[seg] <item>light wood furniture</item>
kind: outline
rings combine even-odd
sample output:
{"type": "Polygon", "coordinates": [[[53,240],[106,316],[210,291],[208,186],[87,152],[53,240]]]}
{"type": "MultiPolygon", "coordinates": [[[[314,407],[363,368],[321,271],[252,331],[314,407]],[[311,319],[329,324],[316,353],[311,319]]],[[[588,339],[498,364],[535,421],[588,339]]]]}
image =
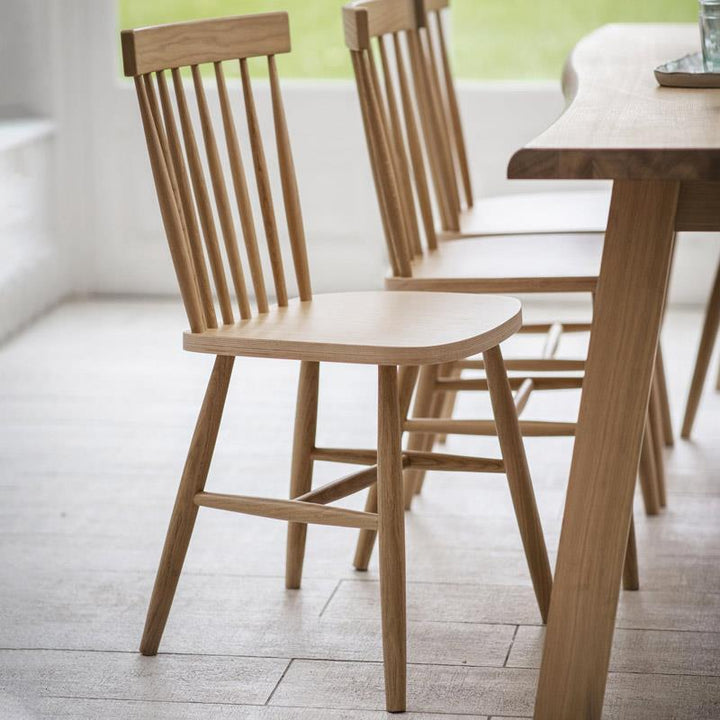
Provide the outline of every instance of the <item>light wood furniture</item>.
{"type": "MultiPolygon", "coordinates": [[[[557,256],[564,256],[564,274],[571,273],[574,264],[586,272],[591,267],[595,278],[599,267],[595,253],[599,254],[601,247],[600,238],[584,238],[576,234],[583,232],[603,233],[607,224],[610,196],[603,191],[521,194],[488,198],[473,198],[466,147],[442,18],[443,12],[449,12],[449,0],[423,0],[423,12],[418,8],[418,45],[426,61],[412,65],[413,71],[427,74],[420,84],[427,89],[429,100],[425,105],[427,118],[422,124],[429,155],[432,151],[448,169],[433,185],[438,197],[438,206],[449,210],[441,215],[442,228],[439,237],[449,239],[491,234],[544,233],[570,233],[565,236],[545,238],[546,255],[557,263],[557,256]]],[[[657,387],[662,434],[657,437],[655,452],[659,462],[658,471],[662,474],[662,444],[673,446],[673,431],[661,349],[659,349],[656,372],[659,376],[657,387]]],[[[512,273],[506,266],[507,277],[519,282],[514,274],[522,270],[523,245],[515,241],[512,256],[514,264],[512,273]]],[[[548,268],[538,264],[536,256],[534,267],[525,268],[525,273],[535,273],[535,288],[543,286],[544,277],[554,275],[548,268]]],[[[479,248],[485,265],[484,276],[496,277],[491,246],[479,248]]],[[[565,291],[572,291],[571,283],[579,278],[570,278],[565,291]]],[[[570,69],[566,82],[573,82],[570,69]]],[[[423,115],[423,102],[419,110],[423,115]]],[[[508,292],[521,292],[518,288],[508,292]]]]}
{"type": "MultiPolygon", "coordinates": [[[[422,5],[412,0],[359,0],[344,7],[345,38],[352,56],[370,156],[392,270],[385,283],[388,289],[410,291],[549,293],[582,292],[595,294],[602,250],[601,234],[550,234],[489,236],[439,243],[435,217],[456,217],[460,201],[456,188],[462,184],[471,203],[468,167],[439,13],[436,17],[446,81],[444,93],[432,92],[441,82],[422,5]],[[459,129],[455,135],[439,131],[442,125],[459,129]],[[371,48],[377,44],[379,67],[371,48]],[[541,242],[544,252],[541,258],[535,250],[541,242]],[[434,204],[430,198],[433,186],[436,191],[434,204]]],[[[494,434],[494,422],[450,419],[456,392],[487,390],[487,380],[461,378],[464,368],[485,369],[482,360],[469,360],[422,371],[412,415],[436,419],[406,420],[405,429],[411,432],[408,449],[427,451],[447,433],[494,434]]],[[[555,358],[563,332],[589,332],[589,323],[524,325],[523,332],[546,333],[542,357],[506,360],[506,367],[525,374],[513,379],[517,413],[523,412],[533,391],[582,387],[584,361],[555,358]],[[538,372],[573,372],[567,377],[546,377],[538,372]]],[[[662,434],[649,422],[646,442],[652,445],[652,459],[640,467],[641,486],[647,514],[657,514],[664,501],[662,434]]],[[[523,435],[574,435],[575,422],[520,422],[523,435]]],[[[406,471],[406,509],[423,486],[424,469],[406,471]]],[[[367,555],[360,551],[355,560],[359,568],[367,565],[367,555]]]]}
{"type": "Polygon", "coordinates": [[[134,78],[162,218],[190,328],[184,337],[185,349],[215,355],[214,365],[184,468],[149,607],[140,651],[147,656],[157,653],[200,506],[288,521],[286,587],[300,587],[307,523],[351,527],[379,537],[381,608],[387,709],[394,712],[405,710],[406,670],[405,557],[402,472],[404,467],[506,473],[542,618],[550,605],[551,573],[508,380],[498,345],[521,327],[520,302],[508,297],[447,294],[369,292],[312,296],[301,209],[274,54],[290,50],[287,13],[272,13],[122,31],[125,73],[134,78]],[[234,362],[236,356],[297,359],[301,361],[289,500],[212,493],[205,488],[234,362]],[[403,451],[401,417],[405,417],[419,368],[458,360],[482,352],[502,445],[502,460],[403,451]],[[378,446],[376,451],[315,447],[320,362],[368,363],[378,366],[378,446]],[[300,298],[291,299],[247,59],[261,55],[268,67],[277,156],[295,281],[300,298]],[[231,101],[222,62],[239,61],[246,122],[274,292],[267,287],[231,101]],[[199,64],[212,63],[217,84],[225,147],[244,241],[244,254],[239,245],[223,165],[199,64]],[[313,490],[311,486],[314,460],[338,460],[371,466],[313,490]],[[362,512],[329,505],[369,487],[372,511],[362,512]],[[181,68],[189,64],[205,158],[201,154],[181,68]],[[251,284],[258,309],[251,307],[251,284]],[[166,75],[170,69],[174,102],[166,75]]]}
{"type": "Polygon", "coordinates": [[[447,167],[442,174],[443,181],[434,185],[435,193],[447,195],[437,200],[447,210],[441,214],[441,237],[446,238],[507,234],[568,233],[604,233],[607,223],[610,196],[606,190],[524,193],[484,198],[474,196],[462,123],[443,21],[443,13],[449,11],[450,0],[423,0],[417,7],[419,19],[419,47],[425,58],[424,68],[427,73],[427,87],[431,100],[423,127],[426,135],[433,131],[441,140],[435,142],[438,167],[447,167]]]}
{"type": "MultiPolygon", "coordinates": [[[[701,337],[689,392],[682,426],[681,435],[685,440],[690,438],[708,370],[720,323],[720,265],[719,263],[716,273],[711,293],[707,304],[701,337]]],[[[720,370],[716,382],[716,390],[720,390],[720,370]]]]}
{"type": "Polygon", "coordinates": [[[630,522],[634,480],[639,458],[675,235],[676,231],[720,230],[720,126],[717,115],[720,92],[712,90],[665,89],[657,86],[651,69],[660,63],[696,49],[697,28],[678,25],[608,25],[579,42],[570,59],[565,88],[571,101],[565,113],[546,131],[514,155],[507,170],[511,178],[613,179],[613,194],[596,297],[593,331],[585,371],[583,391],[535,711],[535,719],[596,718],[601,716],[621,576],[630,522]]]}

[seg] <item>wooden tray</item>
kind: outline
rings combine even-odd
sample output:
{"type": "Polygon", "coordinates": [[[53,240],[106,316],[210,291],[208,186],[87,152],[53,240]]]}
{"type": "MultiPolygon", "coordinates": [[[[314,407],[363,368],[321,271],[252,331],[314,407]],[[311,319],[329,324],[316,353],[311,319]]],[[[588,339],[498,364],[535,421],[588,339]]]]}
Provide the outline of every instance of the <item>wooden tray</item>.
{"type": "Polygon", "coordinates": [[[697,52],[656,67],[654,73],[657,81],[661,86],[695,88],[720,88],[720,72],[710,72],[705,70],[701,51],[697,52]]]}

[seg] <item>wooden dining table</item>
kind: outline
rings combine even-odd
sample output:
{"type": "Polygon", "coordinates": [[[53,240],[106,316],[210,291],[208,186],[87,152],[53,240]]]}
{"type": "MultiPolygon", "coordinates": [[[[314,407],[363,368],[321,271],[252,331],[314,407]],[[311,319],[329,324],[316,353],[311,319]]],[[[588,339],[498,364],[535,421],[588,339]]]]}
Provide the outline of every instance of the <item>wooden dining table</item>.
{"type": "Polygon", "coordinates": [[[563,79],[567,109],[552,126],[513,155],[508,167],[509,179],[613,180],[611,203],[594,309],[593,331],[589,349],[534,715],[541,720],[576,720],[601,717],[644,426],[676,231],[720,231],[720,90],[658,87],[653,71],[657,65],[699,50],[699,33],[695,26],[670,24],[619,24],[604,26],[581,40],[569,57],[563,79]]]}

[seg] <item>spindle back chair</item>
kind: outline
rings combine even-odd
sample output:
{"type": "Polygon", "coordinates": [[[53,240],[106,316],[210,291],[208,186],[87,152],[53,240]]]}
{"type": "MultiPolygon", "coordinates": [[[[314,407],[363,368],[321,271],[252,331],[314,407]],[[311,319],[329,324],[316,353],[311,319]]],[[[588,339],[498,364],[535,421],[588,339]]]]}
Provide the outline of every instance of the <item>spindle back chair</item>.
{"type": "MultiPolygon", "coordinates": [[[[359,0],[343,7],[344,38],[352,58],[366,138],[391,265],[387,286],[392,289],[445,290],[461,292],[594,291],[597,269],[587,277],[553,278],[555,285],[543,285],[531,272],[525,277],[472,277],[467,274],[476,248],[472,242],[438,243],[433,214],[439,214],[443,228],[460,215],[460,187],[468,207],[473,202],[464,142],[440,12],[448,3],[440,0],[359,0]],[[451,258],[457,249],[461,253],[456,275],[444,276],[425,271],[447,252],[451,258]],[[428,15],[434,18],[436,37],[429,31],[428,15]],[[430,186],[436,189],[435,201],[430,200],[430,186]]],[[[473,359],[422,370],[412,418],[406,420],[404,427],[409,433],[408,450],[430,451],[438,437],[448,434],[494,434],[494,422],[445,419],[451,415],[455,392],[487,390],[487,381],[459,377],[464,369],[485,369],[484,360],[473,359]]],[[[525,331],[547,334],[541,358],[519,358],[507,365],[524,372],[524,377],[514,378],[516,412],[521,415],[533,391],[582,387],[582,377],[577,374],[564,378],[527,375],[537,371],[583,371],[585,361],[555,359],[563,331],[588,332],[590,324],[549,323],[524,326],[525,331]]],[[[574,435],[575,422],[521,421],[522,434],[540,436],[574,435]]],[[[425,473],[421,468],[406,471],[406,508],[410,508],[413,494],[421,491],[425,473]]],[[[657,504],[652,501],[659,476],[643,474],[644,497],[649,497],[648,511],[657,513],[657,504]]]]}
{"type": "Polygon", "coordinates": [[[436,191],[448,193],[450,197],[445,201],[459,212],[448,219],[441,218],[444,239],[497,234],[534,233],[602,233],[606,228],[609,206],[609,193],[603,191],[520,194],[507,197],[504,204],[501,198],[479,198],[474,197],[465,138],[443,18],[450,11],[450,0],[424,0],[418,30],[425,59],[422,69],[427,75],[427,88],[436,116],[435,122],[426,123],[426,141],[434,146],[454,173],[449,182],[436,187],[436,191]],[[501,217],[513,213],[521,214],[521,219],[501,217]]]}
{"type": "Polygon", "coordinates": [[[300,203],[274,55],[291,49],[287,13],[273,13],[128,30],[121,33],[125,73],[134,78],[162,218],[190,328],[184,339],[185,349],[217,355],[184,467],[148,611],[140,652],[156,655],[177,586],[199,507],[208,507],[288,521],[286,588],[300,588],[307,523],[361,528],[356,564],[361,570],[376,535],[380,545],[380,587],[387,710],[405,710],[406,656],[405,570],[402,468],[411,467],[469,472],[506,472],[541,616],[546,620],[552,577],[515,411],[499,344],[521,327],[520,303],[512,298],[434,293],[342,293],[312,297],[300,203]],[[211,493],[204,491],[236,355],[301,360],[292,456],[290,500],[211,493]],[[503,459],[402,451],[402,428],[420,367],[452,362],[479,353],[484,355],[503,459]],[[320,362],[366,362],[378,366],[378,450],[319,448],[315,446],[320,362]],[[262,136],[247,64],[251,57],[266,57],[282,193],[299,299],[290,299],[262,136]],[[249,188],[223,66],[225,61],[239,61],[246,122],[275,299],[273,305],[264,273],[249,188]],[[242,253],[201,66],[213,65],[227,158],[245,246],[242,253]],[[313,462],[319,460],[370,466],[313,490],[313,462]],[[181,70],[189,66],[205,156],[203,161],[181,70]],[[365,512],[329,506],[336,501],[370,488],[365,512]],[[168,71],[173,85],[174,104],[167,77],[168,71]],[[255,297],[256,313],[252,308],[250,286],[255,297]]]}
{"type": "Polygon", "coordinates": [[[268,313],[269,301],[247,178],[222,62],[239,62],[246,121],[256,185],[276,301],[281,308],[288,305],[288,289],[266,157],[247,59],[263,56],[267,61],[280,178],[295,277],[301,301],[310,300],[312,295],[301,209],[275,57],[290,50],[289,22],[285,13],[273,13],[142,28],[121,34],[126,74],[134,77],[150,157],[167,237],[190,326],[193,333],[229,324],[252,317],[249,289],[252,285],[258,314],[268,313]],[[212,64],[217,87],[225,144],[251,281],[247,281],[218,144],[201,69],[202,64],[212,64]],[[210,193],[181,71],[185,66],[190,68],[206,164],[210,177],[210,193]],[[169,90],[168,71],[174,92],[175,108],[169,90]],[[213,294],[217,297],[219,316],[214,305],[213,294]],[[232,292],[238,307],[233,309],[232,292]]]}

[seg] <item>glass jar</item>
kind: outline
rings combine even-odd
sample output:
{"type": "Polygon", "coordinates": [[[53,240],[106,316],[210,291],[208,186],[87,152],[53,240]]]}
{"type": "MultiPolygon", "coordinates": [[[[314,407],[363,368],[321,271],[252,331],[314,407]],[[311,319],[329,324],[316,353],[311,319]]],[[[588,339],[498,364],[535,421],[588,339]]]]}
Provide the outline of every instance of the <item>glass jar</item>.
{"type": "Polygon", "coordinates": [[[720,72],[720,0],[699,0],[699,19],[702,51],[705,70],[708,72],[720,72]]]}

